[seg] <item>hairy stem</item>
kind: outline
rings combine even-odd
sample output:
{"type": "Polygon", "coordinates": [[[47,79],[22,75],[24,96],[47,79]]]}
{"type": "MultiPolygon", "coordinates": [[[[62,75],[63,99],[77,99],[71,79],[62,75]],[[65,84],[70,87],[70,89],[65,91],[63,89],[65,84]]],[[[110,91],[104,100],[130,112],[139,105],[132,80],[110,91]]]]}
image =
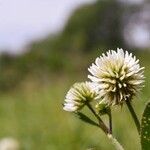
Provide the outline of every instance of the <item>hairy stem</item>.
{"type": "Polygon", "coordinates": [[[113,134],[108,134],[107,136],[108,138],[114,146],[115,146],[116,150],[124,150],[123,146],[116,140],[118,139],[116,139],[111,135],[113,134]]]}
{"type": "Polygon", "coordinates": [[[116,150],[124,150],[124,149],[120,143],[112,136],[112,122],[111,109],[109,113],[108,112],[109,117],[109,121],[110,129],[108,128],[102,120],[98,114],[97,116],[97,114],[90,104],[88,103],[86,104],[87,106],[98,120],[99,122],[99,126],[104,132],[107,136],[108,138],[114,146],[115,146],[116,150]]]}
{"type": "Polygon", "coordinates": [[[140,123],[134,110],[129,100],[127,100],[126,103],[129,110],[133,119],[136,126],[137,130],[140,136],[140,123]]]}

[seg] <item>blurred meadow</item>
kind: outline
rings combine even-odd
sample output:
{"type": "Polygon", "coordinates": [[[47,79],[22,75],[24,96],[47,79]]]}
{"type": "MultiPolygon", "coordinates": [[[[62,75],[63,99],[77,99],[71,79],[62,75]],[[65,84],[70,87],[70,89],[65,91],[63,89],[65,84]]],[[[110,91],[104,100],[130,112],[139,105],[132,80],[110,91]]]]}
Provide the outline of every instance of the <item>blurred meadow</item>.
{"type": "MultiPolygon", "coordinates": [[[[30,43],[22,54],[14,55],[4,52],[0,56],[0,138],[9,137],[15,137],[21,144],[21,148],[24,150],[83,150],[95,148],[93,150],[113,150],[111,144],[101,130],[82,122],[72,114],[67,112],[63,111],[62,106],[66,92],[74,82],[86,81],[88,72],[87,69],[94,61],[96,57],[100,56],[104,51],[111,49],[122,48],[131,52],[140,60],[140,64],[145,67],[145,73],[146,79],[144,88],[138,97],[134,98],[133,105],[140,118],[144,107],[150,96],[150,59],[149,61],[150,53],[150,11],[147,11],[147,6],[150,6],[149,1],[144,1],[139,4],[133,3],[129,4],[122,1],[112,0],[102,1],[98,0],[90,4],[86,4],[81,6],[73,12],[62,31],[55,34],[51,34],[44,38],[30,43]],[[139,25],[139,31],[143,30],[142,35],[133,30],[139,25]],[[143,24],[144,28],[146,31],[140,28],[143,24]],[[141,15],[146,14],[145,17],[141,15]]],[[[113,107],[113,132],[116,137],[124,146],[126,150],[140,150],[140,145],[135,126],[125,105],[122,107],[113,107]]]]}

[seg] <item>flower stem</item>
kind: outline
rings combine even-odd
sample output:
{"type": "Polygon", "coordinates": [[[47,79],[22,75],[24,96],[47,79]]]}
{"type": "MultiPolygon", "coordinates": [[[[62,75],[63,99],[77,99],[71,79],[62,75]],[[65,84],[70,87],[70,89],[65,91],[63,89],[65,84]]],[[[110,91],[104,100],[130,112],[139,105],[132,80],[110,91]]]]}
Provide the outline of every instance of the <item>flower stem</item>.
{"type": "Polygon", "coordinates": [[[107,136],[108,138],[114,146],[115,146],[116,150],[124,150],[124,149],[121,144],[116,140],[118,139],[116,139],[111,135],[113,134],[108,134],[107,136]]]}
{"type": "Polygon", "coordinates": [[[108,128],[99,116],[92,107],[89,103],[86,104],[87,106],[98,120],[99,122],[99,126],[104,132],[107,136],[108,138],[114,146],[115,146],[116,150],[124,150],[124,149],[121,144],[116,140],[118,139],[115,139],[112,135],[112,122],[111,109],[110,111],[108,115],[109,115],[109,119],[110,129],[108,128]]]}
{"type": "Polygon", "coordinates": [[[137,130],[140,136],[140,123],[134,110],[129,100],[126,100],[126,103],[128,108],[135,123],[137,130]]]}
{"type": "Polygon", "coordinates": [[[101,118],[100,118],[92,107],[89,103],[86,104],[87,106],[98,120],[99,122],[99,127],[103,130],[106,135],[109,134],[111,134],[110,130],[108,128],[104,123],[101,118]]]}
{"type": "Polygon", "coordinates": [[[109,128],[111,135],[112,133],[112,119],[111,108],[108,113],[109,121],[109,128]]]}

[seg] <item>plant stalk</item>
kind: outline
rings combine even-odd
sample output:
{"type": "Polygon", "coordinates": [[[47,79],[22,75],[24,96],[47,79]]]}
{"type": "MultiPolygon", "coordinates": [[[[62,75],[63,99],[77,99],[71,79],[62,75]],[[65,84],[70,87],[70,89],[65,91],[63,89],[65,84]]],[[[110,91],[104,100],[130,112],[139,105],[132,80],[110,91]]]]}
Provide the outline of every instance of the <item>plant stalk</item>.
{"type": "Polygon", "coordinates": [[[129,110],[133,119],[137,129],[139,136],[140,134],[140,123],[136,114],[129,100],[126,100],[126,103],[129,110]]]}
{"type": "Polygon", "coordinates": [[[118,139],[115,139],[112,135],[112,121],[111,110],[108,115],[109,115],[109,117],[110,129],[108,128],[102,120],[98,114],[97,116],[97,114],[90,104],[88,103],[86,104],[87,106],[98,120],[99,122],[99,126],[104,132],[107,136],[108,138],[114,146],[115,146],[116,150],[124,150],[124,149],[121,144],[116,140],[118,139]]]}
{"type": "Polygon", "coordinates": [[[109,121],[109,128],[111,135],[112,133],[112,119],[111,108],[108,113],[109,121]]]}
{"type": "Polygon", "coordinates": [[[108,138],[114,146],[116,149],[117,150],[124,150],[123,146],[116,140],[118,139],[116,139],[111,135],[113,134],[108,134],[107,136],[108,138]]]}
{"type": "Polygon", "coordinates": [[[109,134],[111,134],[110,130],[108,128],[104,123],[101,118],[100,118],[92,107],[89,103],[86,104],[87,106],[98,120],[99,122],[99,127],[103,130],[106,135],[109,134]]]}

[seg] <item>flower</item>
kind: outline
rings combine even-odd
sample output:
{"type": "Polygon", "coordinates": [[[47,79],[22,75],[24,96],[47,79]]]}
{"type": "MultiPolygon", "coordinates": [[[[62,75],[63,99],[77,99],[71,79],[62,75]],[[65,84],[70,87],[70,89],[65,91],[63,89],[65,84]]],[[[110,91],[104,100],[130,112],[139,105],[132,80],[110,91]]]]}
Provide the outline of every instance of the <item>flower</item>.
{"type": "Polygon", "coordinates": [[[16,139],[9,137],[7,137],[0,140],[0,150],[19,150],[20,148],[20,144],[16,139]]]}
{"type": "Polygon", "coordinates": [[[121,104],[126,100],[131,100],[133,96],[137,94],[137,92],[139,92],[143,86],[144,78],[143,72],[144,67],[140,67],[139,62],[140,61],[136,59],[136,57],[132,55],[133,54],[126,51],[125,52],[121,49],[118,48],[117,51],[111,50],[99,57],[95,59],[95,65],[94,63],[88,68],[89,72],[93,75],[88,75],[88,77],[93,83],[97,84],[97,88],[98,88],[101,99],[109,105],[112,105],[121,104]]]}
{"type": "Polygon", "coordinates": [[[101,101],[95,105],[96,112],[100,115],[104,115],[109,113],[110,112],[110,108],[107,104],[107,103],[101,101]]]}
{"type": "Polygon", "coordinates": [[[64,106],[63,108],[64,110],[72,112],[80,110],[83,106],[92,101],[97,99],[98,98],[98,94],[97,93],[94,89],[94,84],[91,84],[91,82],[83,82],[79,83],[75,83],[70,89],[66,95],[65,100],[64,106]]]}

